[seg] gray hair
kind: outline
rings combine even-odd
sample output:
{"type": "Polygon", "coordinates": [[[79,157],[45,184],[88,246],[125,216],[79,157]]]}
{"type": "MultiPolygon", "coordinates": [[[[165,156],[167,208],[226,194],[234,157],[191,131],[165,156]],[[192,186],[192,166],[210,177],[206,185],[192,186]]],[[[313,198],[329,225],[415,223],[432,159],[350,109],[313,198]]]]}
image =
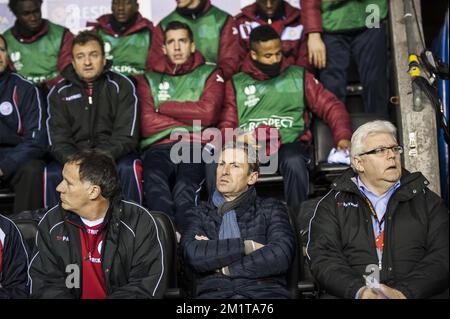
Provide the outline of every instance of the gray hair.
{"type": "MultiPolygon", "coordinates": [[[[364,149],[364,142],[367,137],[371,135],[383,133],[390,134],[392,135],[395,141],[397,141],[396,135],[398,130],[396,128],[390,121],[376,120],[375,121],[371,121],[364,124],[359,127],[353,134],[351,140],[351,159],[352,159],[359,154],[367,150],[364,149]]],[[[352,161],[352,166],[355,171],[355,169],[352,161]]]]}

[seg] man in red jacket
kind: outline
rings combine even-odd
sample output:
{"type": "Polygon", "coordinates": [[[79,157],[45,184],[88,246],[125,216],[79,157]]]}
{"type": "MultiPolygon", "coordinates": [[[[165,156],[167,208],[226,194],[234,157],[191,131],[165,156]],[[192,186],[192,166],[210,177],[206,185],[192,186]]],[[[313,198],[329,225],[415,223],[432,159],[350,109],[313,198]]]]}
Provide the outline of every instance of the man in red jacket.
{"type": "Polygon", "coordinates": [[[210,65],[205,64],[202,54],[196,50],[192,32],[188,25],[176,21],[169,23],[164,33],[164,65],[160,64],[155,71],[138,78],[138,91],[141,113],[141,149],[145,150],[143,157],[144,179],[144,187],[147,206],[152,210],[157,210],[167,213],[175,223],[179,231],[185,226],[184,212],[195,205],[195,201],[204,178],[204,165],[200,159],[196,160],[195,154],[201,154],[202,144],[207,143],[200,136],[203,129],[207,127],[215,126],[219,117],[224,95],[224,81],[221,71],[210,65]],[[182,139],[181,143],[177,143],[181,135],[182,139]],[[176,134],[182,132],[186,134],[176,134]]]}
{"type": "Polygon", "coordinates": [[[125,75],[137,75],[142,74],[147,70],[151,70],[152,63],[151,59],[153,50],[154,27],[151,21],[143,17],[139,12],[139,5],[137,0],[113,0],[111,6],[112,14],[103,15],[97,19],[97,22],[87,24],[93,26],[95,31],[99,33],[105,43],[105,48],[106,58],[113,61],[112,69],[125,75]]]}
{"type": "MultiPolygon", "coordinates": [[[[309,52],[310,57],[308,62],[308,51],[303,20],[304,15],[309,17],[310,10],[307,9],[312,6],[307,6],[301,10],[292,6],[287,2],[283,0],[256,0],[256,2],[243,8],[241,13],[236,16],[236,22],[240,36],[241,50],[240,55],[243,59],[250,50],[249,36],[252,30],[261,25],[270,25],[277,31],[281,38],[282,42],[283,54],[291,62],[303,66],[307,66],[312,65],[319,68],[322,65],[314,58],[317,54],[315,48],[310,49],[314,51],[309,52]]],[[[317,34],[308,34],[308,46],[309,44],[309,37],[314,38],[317,34]]],[[[310,1],[314,3],[321,1],[315,0],[310,1]]],[[[318,34],[320,39],[320,33],[316,33],[318,34]]]]}
{"type": "MultiPolygon", "coordinates": [[[[156,31],[154,46],[157,48],[161,47],[163,40],[162,32],[166,30],[168,24],[172,21],[179,21],[188,25],[192,30],[198,51],[202,54],[207,62],[216,64],[221,70],[225,78],[228,79],[237,72],[240,64],[239,49],[239,39],[238,34],[233,17],[227,13],[212,5],[210,0],[177,0],[177,8],[160,22],[156,31]]],[[[153,61],[156,63],[163,60],[162,52],[159,49],[153,61]]]]}
{"type": "MultiPolygon", "coordinates": [[[[281,40],[277,32],[270,26],[264,25],[253,30],[250,36],[251,51],[241,68],[241,73],[236,74],[226,85],[226,96],[224,110],[221,115],[223,119],[227,118],[228,124],[251,133],[262,125],[268,125],[278,129],[281,136],[282,144],[277,154],[279,172],[283,177],[285,185],[284,190],[287,204],[294,209],[299,209],[301,202],[307,198],[309,181],[307,165],[310,160],[306,145],[311,139],[311,133],[309,129],[309,111],[324,120],[332,129],[335,143],[338,149],[346,149],[350,147],[351,128],[350,119],[343,103],[338,100],[332,93],[328,91],[315,79],[313,75],[299,66],[289,65],[287,60],[283,58],[281,40]]],[[[259,134],[254,134],[257,141],[259,134]]]]}

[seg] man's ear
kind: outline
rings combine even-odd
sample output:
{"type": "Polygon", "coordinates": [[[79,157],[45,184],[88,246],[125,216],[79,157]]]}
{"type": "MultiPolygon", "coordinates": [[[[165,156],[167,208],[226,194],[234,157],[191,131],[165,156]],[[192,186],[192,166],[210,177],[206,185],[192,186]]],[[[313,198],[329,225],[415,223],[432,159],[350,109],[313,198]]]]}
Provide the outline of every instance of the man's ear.
{"type": "Polygon", "coordinates": [[[194,42],[192,42],[191,45],[191,53],[194,53],[196,49],[196,46],[194,42]]]}
{"type": "Polygon", "coordinates": [[[247,183],[250,186],[254,185],[256,182],[258,178],[259,173],[257,172],[252,172],[250,175],[249,179],[247,183]]]}
{"type": "Polygon", "coordinates": [[[257,59],[257,55],[256,51],[252,50],[250,52],[251,59],[254,61],[258,60],[257,59]]]}
{"type": "Polygon", "coordinates": [[[90,186],[89,195],[89,199],[94,200],[101,196],[101,187],[97,185],[92,185],[90,186]]]}
{"type": "Polygon", "coordinates": [[[362,163],[361,157],[359,156],[355,156],[352,158],[352,162],[353,166],[358,172],[363,173],[364,171],[364,165],[362,163]]]}
{"type": "Polygon", "coordinates": [[[162,45],[162,50],[165,56],[166,55],[167,57],[167,50],[165,46],[166,45],[162,45]]]}

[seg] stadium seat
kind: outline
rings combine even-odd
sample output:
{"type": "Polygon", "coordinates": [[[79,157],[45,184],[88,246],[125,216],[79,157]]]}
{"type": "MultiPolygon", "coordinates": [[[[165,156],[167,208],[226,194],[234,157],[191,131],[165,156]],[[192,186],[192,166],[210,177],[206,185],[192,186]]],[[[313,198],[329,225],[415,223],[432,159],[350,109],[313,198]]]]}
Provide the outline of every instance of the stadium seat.
{"type": "Polygon", "coordinates": [[[10,218],[18,227],[28,247],[30,252],[32,252],[34,248],[35,244],[35,240],[38,224],[40,220],[47,210],[43,209],[39,209],[37,210],[29,211],[25,211],[17,214],[11,215],[10,218]]]}
{"type": "MultiPolygon", "coordinates": [[[[312,175],[315,191],[320,194],[319,190],[325,191],[329,191],[329,186],[333,180],[350,166],[343,164],[328,163],[327,160],[329,154],[334,145],[334,139],[330,128],[322,119],[315,118],[312,124],[314,141],[314,158],[315,164],[312,175]]],[[[352,133],[361,125],[374,120],[388,120],[385,118],[379,116],[381,115],[366,113],[351,113],[350,115],[352,126],[352,133]]]]}
{"type": "Polygon", "coordinates": [[[164,296],[165,298],[170,299],[181,298],[181,292],[178,287],[177,280],[177,245],[175,229],[171,220],[167,215],[161,212],[151,211],[151,215],[155,218],[158,225],[159,234],[162,242],[164,254],[164,262],[168,269],[166,270],[169,276],[168,281],[168,288],[164,296]]]}

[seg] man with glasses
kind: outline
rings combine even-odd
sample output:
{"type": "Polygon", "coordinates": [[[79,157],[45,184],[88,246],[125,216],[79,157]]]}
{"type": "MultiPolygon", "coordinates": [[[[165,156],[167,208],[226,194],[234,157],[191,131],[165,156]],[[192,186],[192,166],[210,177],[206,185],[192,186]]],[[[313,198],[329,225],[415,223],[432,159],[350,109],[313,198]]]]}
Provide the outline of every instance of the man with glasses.
{"type": "Polygon", "coordinates": [[[441,198],[427,188],[428,182],[420,172],[410,173],[401,167],[401,154],[404,150],[396,141],[396,128],[388,121],[373,121],[363,125],[354,132],[351,142],[352,169],[347,171],[333,183],[331,191],[319,201],[310,223],[310,229],[307,253],[313,274],[324,291],[326,297],[373,299],[436,298],[448,298],[449,260],[449,219],[448,210],[441,198]]]}

